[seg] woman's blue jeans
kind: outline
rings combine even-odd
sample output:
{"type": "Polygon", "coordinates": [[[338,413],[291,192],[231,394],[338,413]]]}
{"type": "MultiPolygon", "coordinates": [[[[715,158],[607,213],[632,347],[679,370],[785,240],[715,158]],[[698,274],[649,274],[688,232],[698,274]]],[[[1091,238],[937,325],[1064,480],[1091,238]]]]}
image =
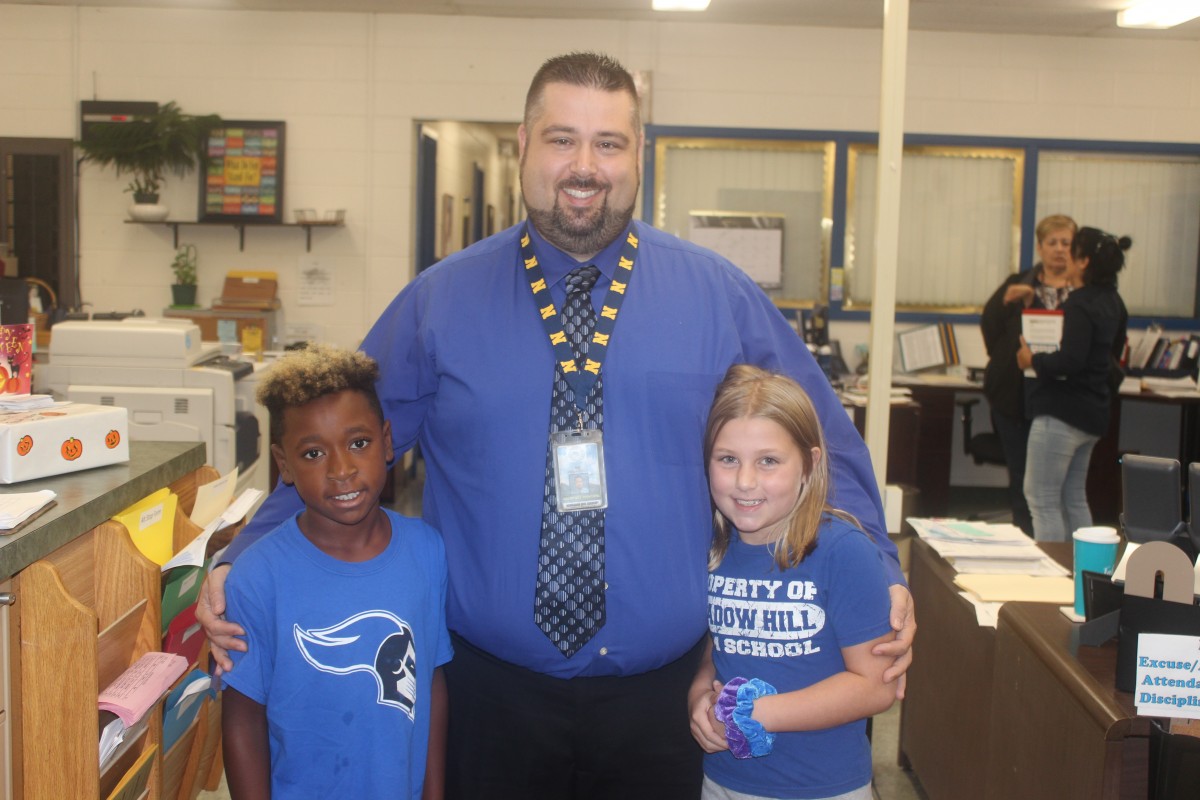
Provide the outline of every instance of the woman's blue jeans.
{"type": "Polygon", "coordinates": [[[1035,539],[1041,541],[1067,541],[1075,530],[1092,525],[1092,518],[1086,495],[1086,481],[1092,451],[1100,437],[1086,433],[1054,417],[1042,415],[1032,421],[1029,434],[1024,485],[1024,493],[1032,514],[1035,539]]]}

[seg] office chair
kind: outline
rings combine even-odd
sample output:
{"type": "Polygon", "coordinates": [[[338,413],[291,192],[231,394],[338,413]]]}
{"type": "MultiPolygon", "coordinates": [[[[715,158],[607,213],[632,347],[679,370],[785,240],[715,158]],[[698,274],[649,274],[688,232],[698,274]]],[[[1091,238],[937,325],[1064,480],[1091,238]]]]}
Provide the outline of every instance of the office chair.
{"type": "Polygon", "coordinates": [[[1193,549],[1191,554],[1194,559],[1200,551],[1200,463],[1194,462],[1189,464],[1188,473],[1189,516],[1187,526],[1188,537],[1193,549]]]}
{"type": "Polygon", "coordinates": [[[989,464],[1005,466],[1007,462],[1003,452],[999,435],[992,430],[973,434],[973,408],[980,402],[978,398],[973,398],[955,401],[961,408],[961,416],[964,454],[972,457],[976,465],[989,464]]]}
{"type": "Polygon", "coordinates": [[[1188,529],[1182,518],[1180,464],[1178,460],[1135,454],[1125,454],[1121,458],[1122,492],[1122,511],[1120,515],[1120,524],[1128,540],[1139,544],[1159,540],[1167,541],[1179,536],[1187,537],[1188,529]]]}
{"type": "MultiPolygon", "coordinates": [[[[993,429],[978,433],[973,433],[973,408],[981,402],[978,398],[955,400],[961,411],[962,433],[964,454],[972,458],[976,465],[989,464],[1003,466],[1007,464],[999,436],[993,429]]],[[[968,518],[991,522],[1012,521],[1014,517],[1012,497],[1008,506],[998,508],[980,509],[973,512],[968,518]]]]}

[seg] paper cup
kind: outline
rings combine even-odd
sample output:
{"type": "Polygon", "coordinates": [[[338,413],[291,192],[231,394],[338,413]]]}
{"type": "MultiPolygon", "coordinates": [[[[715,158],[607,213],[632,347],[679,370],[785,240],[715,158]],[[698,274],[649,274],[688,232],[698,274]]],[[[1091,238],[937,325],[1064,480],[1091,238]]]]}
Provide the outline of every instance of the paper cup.
{"type": "Polygon", "coordinates": [[[1119,542],[1119,537],[1114,527],[1094,526],[1077,529],[1073,534],[1074,550],[1074,580],[1075,598],[1074,607],[1075,613],[1081,617],[1085,615],[1082,572],[1087,571],[1111,575],[1114,570],[1119,542]]]}

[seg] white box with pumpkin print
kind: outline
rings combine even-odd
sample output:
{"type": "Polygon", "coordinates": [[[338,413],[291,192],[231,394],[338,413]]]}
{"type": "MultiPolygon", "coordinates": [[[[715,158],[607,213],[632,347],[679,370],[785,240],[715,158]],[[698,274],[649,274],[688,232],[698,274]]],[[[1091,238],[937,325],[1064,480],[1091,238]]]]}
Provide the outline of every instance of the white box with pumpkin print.
{"type": "Polygon", "coordinates": [[[0,483],[8,484],[128,461],[128,412],[125,408],[75,403],[57,403],[52,406],[35,410],[0,413],[0,483]]]}

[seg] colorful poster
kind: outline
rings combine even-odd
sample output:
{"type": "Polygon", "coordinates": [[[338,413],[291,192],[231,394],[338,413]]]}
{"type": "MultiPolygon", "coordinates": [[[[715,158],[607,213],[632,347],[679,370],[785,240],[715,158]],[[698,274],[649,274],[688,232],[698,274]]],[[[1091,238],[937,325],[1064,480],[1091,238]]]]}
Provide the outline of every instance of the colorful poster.
{"type": "Polygon", "coordinates": [[[209,136],[206,150],[207,160],[206,178],[201,186],[200,221],[263,222],[282,223],[282,208],[285,122],[240,122],[226,121],[222,127],[213,130],[209,136]]]}

